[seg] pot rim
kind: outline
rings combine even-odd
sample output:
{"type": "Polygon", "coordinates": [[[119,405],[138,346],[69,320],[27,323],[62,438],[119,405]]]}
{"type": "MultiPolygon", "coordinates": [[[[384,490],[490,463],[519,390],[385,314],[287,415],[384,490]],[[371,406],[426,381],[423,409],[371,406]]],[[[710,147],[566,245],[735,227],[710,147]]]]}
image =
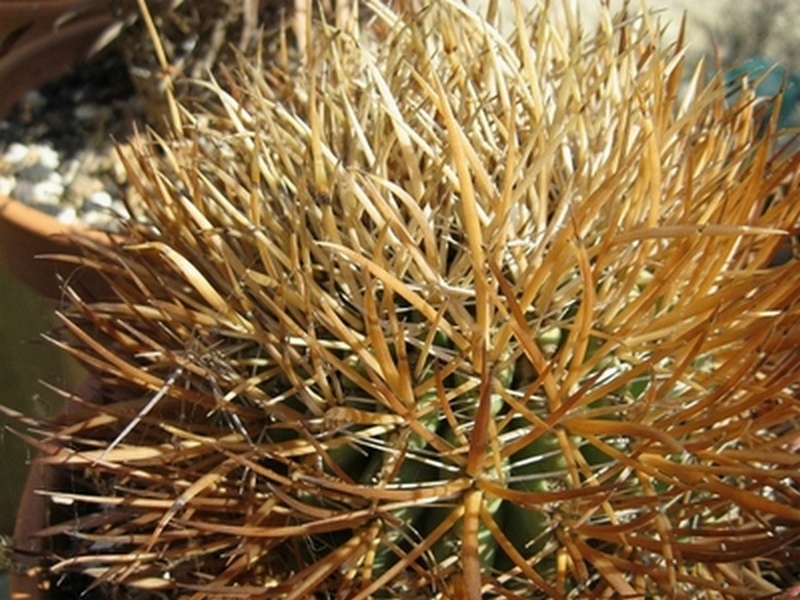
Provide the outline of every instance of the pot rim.
{"type": "MultiPolygon", "coordinates": [[[[15,567],[9,571],[9,587],[12,600],[44,600],[49,594],[47,573],[42,559],[45,555],[47,539],[37,534],[50,524],[50,497],[37,492],[45,490],[55,490],[63,482],[64,474],[57,466],[45,464],[35,458],[31,462],[24,488],[13,533],[15,556],[15,567]]],[[[76,387],[73,395],[89,403],[100,403],[102,396],[102,385],[96,375],[88,374],[76,387]]],[[[80,414],[81,407],[67,400],[62,409],[62,415],[80,414]]]]}
{"type": "MultiPolygon", "coordinates": [[[[0,195],[0,264],[16,277],[45,297],[57,300],[61,295],[61,288],[56,273],[67,275],[75,270],[75,266],[40,260],[43,255],[64,254],[79,254],[80,248],[75,239],[83,237],[104,245],[111,245],[112,235],[83,226],[64,224],[55,217],[31,207],[8,196],[0,195]]],[[[33,38],[24,34],[0,59],[0,120],[8,114],[16,101],[29,91],[55,79],[87,59],[114,20],[107,6],[100,14],[90,12],[33,38]]],[[[107,290],[99,276],[89,277],[84,274],[85,288],[92,290],[107,290]]],[[[75,0],[65,1],[57,0],[57,4],[68,9],[80,3],[75,0]]],[[[44,11],[43,21],[53,21],[52,11],[44,11]]],[[[34,7],[39,3],[15,3],[34,7]]],[[[42,23],[36,23],[31,28],[42,29],[42,23]]]]}

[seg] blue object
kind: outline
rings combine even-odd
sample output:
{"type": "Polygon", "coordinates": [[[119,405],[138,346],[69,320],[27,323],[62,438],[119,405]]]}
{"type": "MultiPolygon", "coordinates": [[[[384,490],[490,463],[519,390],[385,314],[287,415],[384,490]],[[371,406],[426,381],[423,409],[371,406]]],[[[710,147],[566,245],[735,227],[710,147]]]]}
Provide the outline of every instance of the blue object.
{"type": "MultiPolygon", "coordinates": [[[[746,77],[750,85],[756,85],[755,92],[758,97],[772,100],[779,92],[784,91],[783,99],[778,118],[778,128],[792,127],[800,124],[800,112],[798,105],[800,101],[800,77],[791,73],[780,64],[772,62],[760,57],[753,57],[727,72],[724,76],[724,81],[732,90],[737,91],[741,86],[741,80],[746,77]]],[[[764,118],[769,119],[771,115],[771,110],[767,110],[764,118]]]]}

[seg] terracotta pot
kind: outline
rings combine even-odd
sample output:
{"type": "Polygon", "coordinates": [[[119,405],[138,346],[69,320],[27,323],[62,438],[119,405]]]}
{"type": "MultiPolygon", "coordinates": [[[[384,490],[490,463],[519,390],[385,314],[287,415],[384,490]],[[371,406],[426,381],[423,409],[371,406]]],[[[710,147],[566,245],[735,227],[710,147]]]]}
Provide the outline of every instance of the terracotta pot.
{"type": "Polygon", "coordinates": [[[66,23],[70,18],[88,14],[93,14],[103,10],[99,0],[92,0],[82,3],[75,0],[0,0],[0,56],[6,54],[10,49],[19,47],[39,37],[48,35],[55,27],[60,22],[66,23]]]}
{"type": "MultiPolygon", "coordinates": [[[[90,2],[89,8],[60,23],[61,16],[86,6],[86,0],[55,0],[51,2],[0,2],[0,108],[0,119],[6,117],[16,101],[29,91],[65,73],[88,57],[96,43],[113,21],[105,2],[90,2]]],[[[68,279],[84,292],[101,293],[106,288],[97,276],[89,276],[69,264],[37,258],[43,254],[75,254],[78,250],[72,239],[76,235],[90,235],[99,240],[108,238],[101,234],[63,225],[55,218],[30,208],[8,197],[0,196],[0,265],[47,298],[58,299],[60,292],[59,276],[68,279]]]]}
{"type": "Polygon", "coordinates": [[[49,521],[50,502],[48,498],[37,493],[37,490],[54,489],[58,482],[59,473],[55,468],[34,462],[31,466],[23,493],[14,530],[15,568],[10,571],[10,600],[39,600],[47,597],[48,581],[40,558],[44,555],[46,542],[43,538],[37,537],[36,533],[45,527],[49,521]]]}
{"type": "MultiPolygon", "coordinates": [[[[51,590],[51,579],[48,575],[44,561],[50,543],[49,539],[36,534],[53,523],[53,512],[58,509],[47,496],[37,493],[42,490],[70,490],[70,482],[67,473],[63,469],[34,460],[28,474],[22,496],[13,534],[15,568],[10,571],[10,600],[41,600],[57,598],[72,598],[74,590],[54,594],[51,590]]],[[[88,376],[77,387],[75,395],[90,403],[100,402],[102,395],[101,387],[96,377],[88,376]]],[[[62,412],[63,415],[74,415],[85,409],[68,402],[62,412]]]]}

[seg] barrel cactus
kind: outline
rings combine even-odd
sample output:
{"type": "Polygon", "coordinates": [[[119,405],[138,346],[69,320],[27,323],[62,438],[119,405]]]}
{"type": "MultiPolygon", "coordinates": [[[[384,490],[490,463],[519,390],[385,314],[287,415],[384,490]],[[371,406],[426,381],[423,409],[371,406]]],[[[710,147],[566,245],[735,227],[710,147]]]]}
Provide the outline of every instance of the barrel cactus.
{"type": "Polygon", "coordinates": [[[800,405],[797,388],[800,272],[792,258],[793,230],[800,217],[799,159],[774,128],[756,125],[752,93],[727,100],[724,82],[684,70],[681,43],[665,43],[652,16],[605,12],[590,34],[568,8],[559,20],[545,9],[517,19],[516,31],[505,39],[490,21],[453,0],[439,0],[399,13],[373,2],[373,22],[347,30],[314,24],[314,50],[304,65],[242,63],[228,81],[202,83],[215,100],[202,108],[184,104],[173,134],[142,136],[123,157],[147,218],[112,249],[89,242],[81,267],[102,271],[114,293],[111,299],[82,298],[67,288],[60,345],[97,374],[103,402],[68,396],[74,410],[38,438],[44,461],[71,475],[66,486],[49,492],[68,512],[44,533],[60,539],[50,571],[87,573],[99,584],[121,584],[177,597],[350,598],[751,598],[782,593],[793,584],[800,561],[800,492],[797,481],[800,405]]]}

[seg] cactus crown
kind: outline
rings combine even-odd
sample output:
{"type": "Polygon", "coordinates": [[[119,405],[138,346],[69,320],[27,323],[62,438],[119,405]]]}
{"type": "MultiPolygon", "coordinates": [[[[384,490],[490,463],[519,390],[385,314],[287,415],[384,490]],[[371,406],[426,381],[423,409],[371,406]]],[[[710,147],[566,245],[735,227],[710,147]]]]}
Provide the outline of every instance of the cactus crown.
{"type": "Polygon", "coordinates": [[[374,23],[363,33],[317,24],[308,65],[266,68],[244,62],[230,83],[207,82],[217,101],[204,109],[181,108],[182,130],[172,138],[142,137],[125,160],[150,223],[130,228],[128,242],[111,250],[90,245],[83,263],[105,273],[116,295],[112,301],[92,302],[74,295],[62,318],[74,341],[60,344],[100,374],[105,404],[87,406],[57,428],[59,444],[45,460],[87,470],[90,491],[53,492],[86,508],[51,532],[75,532],[80,549],[53,569],[86,571],[100,580],[177,590],[194,598],[231,594],[292,598],[443,597],[750,597],[779,590],[788,564],[798,563],[796,351],[799,271],[776,258],[798,218],[797,155],[774,151],[776,132],[754,127],[752,98],[742,93],[729,105],[719,80],[706,85],[702,68],[684,79],[681,45],[664,46],[650,17],[603,12],[597,31],[585,35],[567,6],[567,26],[558,26],[545,9],[519,19],[510,39],[460,3],[442,0],[401,16],[374,2],[374,23]]]}

